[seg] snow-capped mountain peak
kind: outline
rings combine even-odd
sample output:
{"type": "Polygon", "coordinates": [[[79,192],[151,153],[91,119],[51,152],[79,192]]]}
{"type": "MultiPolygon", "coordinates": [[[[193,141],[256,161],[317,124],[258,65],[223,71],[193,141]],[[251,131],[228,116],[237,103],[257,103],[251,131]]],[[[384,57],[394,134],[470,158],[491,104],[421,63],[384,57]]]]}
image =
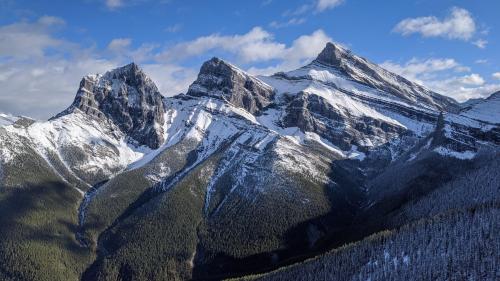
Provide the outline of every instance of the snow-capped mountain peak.
{"type": "Polygon", "coordinates": [[[346,61],[352,58],[351,51],[343,47],[338,44],[333,44],[335,43],[328,42],[325,47],[322,51],[317,57],[315,61],[324,64],[338,67],[342,67],[342,65],[346,63],[346,61]]]}
{"type": "Polygon", "coordinates": [[[213,58],[203,64],[197,79],[189,88],[187,95],[194,96],[208,96],[224,100],[253,114],[260,111],[271,103],[274,95],[273,88],[254,77],[246,73],[240,69],[218,58],[213,58]]]}
{"type": "Polygon", "coordinates": [[[77,94],[73,103],[68,109],[56,116],[56,118],[79,111],[98,119],[108,118],[112,121],[129,137],[141,145],[146,145],[152,148],[157,148],[164,142],[162,125],[164,122],[164,110],[163,98],[155,84],[134,62],[123,67],[118,68],[108,72],[103,75],[88,75],[81,80],[77,94]]]}
{"type": "Polygon", "coordinates": [[[337,44],[329,43],[312,63],[310,66],[331,67],[341,72],[349,78],[355,81],[385,92],[400,100],[413,105],[423,105],[435,110],[441,110],[457,112],[459,107],[456,101],[450,98],[438,94],[397,74],[393,73],[362,57],[355,55],[349,50],[337,44]]]}

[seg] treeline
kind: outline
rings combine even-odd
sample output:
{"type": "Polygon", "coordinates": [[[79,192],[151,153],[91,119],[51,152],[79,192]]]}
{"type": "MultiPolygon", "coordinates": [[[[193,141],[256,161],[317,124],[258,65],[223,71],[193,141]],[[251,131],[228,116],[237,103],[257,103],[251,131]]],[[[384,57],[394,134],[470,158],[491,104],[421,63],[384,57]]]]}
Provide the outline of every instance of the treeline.
{"type": "Polygon", "coordinates": [[[101,255],[85,273],[82,278],[83,281],[132,280],[137,281],[162,280],[191,280],[192,271],[197,244],[197,228],[202,219],[202,212],[205,195],[205,187],[210,179],[218,159],[214,156],[198,167],[187,177],[181,180],[175,187],[164,193],[160,193],[150,198],[147,203],[130,212],[129,216],[121,220],[101,235],[100,244],[101,255]]]}
{"type": "Polygon", "coordinates": [[[475,168],[456,175],[454,179],[448,182],[426,195],[413,201],[407,202],[394,216],[390,217],[388,225],[392,228],[422,218],[436,215],[450,210],[471,208],[476,205],[484,204],[490,202],[500,202],[500,154],[493,151],[485,151],[478,156],[474,164],[475,168]]]}

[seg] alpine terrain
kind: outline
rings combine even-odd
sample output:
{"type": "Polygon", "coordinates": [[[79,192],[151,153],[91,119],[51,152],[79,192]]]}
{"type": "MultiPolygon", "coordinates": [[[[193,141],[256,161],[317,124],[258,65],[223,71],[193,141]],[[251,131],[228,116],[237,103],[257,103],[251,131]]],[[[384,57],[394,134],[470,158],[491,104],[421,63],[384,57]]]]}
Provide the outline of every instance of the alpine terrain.
{"type": "Polygon", "coordinates": [[[220,280],[233,278],[237,280],[499,280],[500,271],[500,91],[485,99],[462,104],[388,71],[336,44],[329,43],[313,62],[298,69],[257,78],[221,59],[213,58],[203,64],[197,78],[186,93],[164,98],[150,78],[134,63],[97,75],[88,75],[81,80],[74,102],[65,110],[47,121],[37,121],[26,117],[0,116],[0,280],[220,280]]]}

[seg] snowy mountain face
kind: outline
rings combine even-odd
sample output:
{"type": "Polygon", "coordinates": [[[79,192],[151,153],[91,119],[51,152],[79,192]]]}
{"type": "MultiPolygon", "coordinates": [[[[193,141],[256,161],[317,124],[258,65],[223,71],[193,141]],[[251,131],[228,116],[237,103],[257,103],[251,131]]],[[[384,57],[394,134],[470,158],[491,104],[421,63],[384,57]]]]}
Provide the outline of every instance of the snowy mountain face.
{"type": "Polygon", "coordinates": [[[82,112],[98,120],[103,120],[104,116],[109,119],[125,133],[129,137],[141,145],[145,145],[154,149],[159,147],[164,142],[163,135],[164,112],[163,99],[154,82],[135,64],[133,63],[106,73],[103,75],[91,75],[83,78],[81,82],[77,95],[72,105],[65,111],[57,116],[58,117],[72,113],[76,111],[82,112]]]}
{"type": "Polygon", "coordinates": [[[19,118],[11,115],[0,113],[0,126],[5,126],[14,124],[19,118]]]}
{"type": "Polygon", "coordinates": [[[500,122],[500,92],[496,92],[486,99],[477,102],[468,107],[463,110],[462,115],[476,120],[483,121],[490,123],[497,124],[500,122]]]}
{"type": "Polygon", "coordinates": [[[390,72],[360,57],[353,54],[348,50],[340,46],[328,42],[326,47],[320,54],[314,63],[333,67],[341,72],[349,78],[360,83],[365,84],[373,88],[381,90],[393,97],[398,98],[410,104],[427,107],[435,110],[454,111],[458,109],[458,105],[453,99],[442,96],[427,89],[400,76],[390,72]]]}
{"type": "Polygon", "coordinates": [[[68,109],[46,122],[28,122],[15,126],[11,117],[0,115],[0,185],[9,188],[21,188],[26,181],[17,173],[20,165],[34,166],[32,175],[49,174],[83,194],[80,201],[70,203],[79,206],[74,228],[77,245],[90,251],[99,250],[99,255],[83,276],[83,280],[105,280],[102,276],[117,274],[125,263],[132,272],[142,271],[140,259],[130,257],[126,253],[149,249],[147,264],[153,264],[169,272],[164,266],[174,264],[177,269],[172,277],[186,279],[256,271],[332,244],[345,242],[354,221],[362,225],[383,220],[377,217],[409,199],[408,194],[421,194],[426,180],[444,181],[454,170],[450,168],[437,175],[444,166],[460,167],[475,161],[477,154],[497,149],[500,144],[498,93],[461,111],[456,102],[396,75],[330,42],[313,62],[296,70],[264,77],[255,77],[222,60],[214,58],[204,63],[197,78],[185,94],[167,98],[162,96],[152,80],[134,63],[99,75],[83,77],[74,102],[68,109]],[[26,163],[29,156],[43,164],[37,165],[26,163]],[[164,240],[168,248],[148,243],[164,240]],[[399,175],[405,175],[402,181],[391,180],[399,175]],[[240,270],[247,263],[253,265],[240,270]]]}

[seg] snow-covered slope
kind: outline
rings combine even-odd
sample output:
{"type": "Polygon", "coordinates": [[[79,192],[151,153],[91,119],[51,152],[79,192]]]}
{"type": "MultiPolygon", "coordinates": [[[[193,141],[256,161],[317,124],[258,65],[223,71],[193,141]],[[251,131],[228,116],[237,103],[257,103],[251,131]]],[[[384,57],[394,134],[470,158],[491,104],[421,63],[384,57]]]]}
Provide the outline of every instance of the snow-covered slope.
{"type": "MultiPolygon", "coordinates": [[[[77,112],[44,122],[36,122],[27,127],[15,127],[9,126],[4,129],[12,136],[16,136],[26,142],[53,167],[56,172],[61,175],[63,179],[69,180],[64,174],[68,173],[72,176],[90,186],[102,180],[107,179],[125,168],[130,163],[142,157],[150,149],[143,147],[136,147],[128,143],[125,135],[112,123],[89,119],[84,113],[77,112]]],[[[4,145],[8,147],[9,143],[4,145]]]]}
{"type": "MultiPolygon", "coordinates": [[[[201,67],[200,74],[187,93],[171,98],[162,98],[152,80],[134,63],[100,75],[90,75],[83,78],[74,102],[68,109],[46,122],[38,122],[26,128],[10,128],[8,132],[29,138],[38,152],[50,162],[57,158],[70,172],[90,185],[108,178],[125,169],[129,170],[144,166],[168,148],[184,140],[191,139],[199,143],[199,151],[209,156],[220,149],[225,141],[245,131],[258,131],[269,132],[269,136],[263,135],[260,145],[281,138],[289,139],[300,145],[316,143],[347,159],[357,155],[364,155],[381,147],[390,147],[392,161],[397,157],[401,137],[423,138],[433,131],[440,110],[455,109],[455,102],[385,70],[340,46],[329,43],[315,61],[299,69],[266,77],[253,77],[235,66],[217,58],[209,60],[201,67]]],[[[493,127],[480,121],[494,123],[498,118],[495,114],[499,101],[493,96],[458,115],[447,111],[448,135],[470,135],[469,130],[486,132],[493,127]]],[[[2,125],[10,124],[18,119],[2,114],[2,125]]],[[[474,136],[468,136],[467,142],[474,142],[474,136]]]]}
{"type": "Polygon", "coordinates": [[[0,113],[0,126],[6,126],[11,125],[16,122],[19,118],[8,114],[0,113]]]}
{"type": "Polygon", "coordinates": [[[496,92],[486,99],[478,102],[467,108],[461,113],[461,115],[477,120],[483,121],[495,124],[500,124],[500,92],[496,92]]]}
{"type": "Polygon", "coordinates": [[[398,75],[388,71],[364,58],[351,53],[351,51],[337,44],[328,43],[325,48],[319,55],[313,64],[320,64],[335,68],[339,71],[343,73],[346,77],[365,85],[383,91],[387,94],[395,98],[405,101],[410,104],[430,108],[435,110],[454,111],[459,109],[458,103],[452,99],[438,94],[422,86],[408,80],[398,75]]]}

